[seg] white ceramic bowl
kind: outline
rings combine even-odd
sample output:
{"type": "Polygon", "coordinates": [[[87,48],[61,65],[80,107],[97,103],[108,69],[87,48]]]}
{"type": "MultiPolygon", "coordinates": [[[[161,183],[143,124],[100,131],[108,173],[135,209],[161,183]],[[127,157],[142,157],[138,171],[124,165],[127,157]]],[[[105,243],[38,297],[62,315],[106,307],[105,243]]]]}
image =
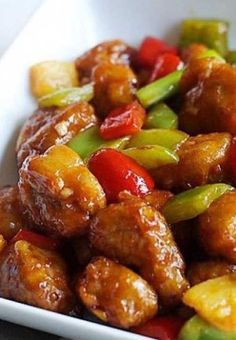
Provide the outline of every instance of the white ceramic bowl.
{"type": "MultiPolygon", "coordinates": [[[[27,25],[0,61],[0,178],[0,186],[16,182],[16,175],[15,154],[14,150],[17,133],[22,123],[34,108],[35,104],[30,96],[28,85],[28,69],[30,65],[43,60],[52,59],[73,59],[88,48],[106,39],[121,38],[134,45],[138,44],[145,35],[155,35],[173,42],[178,40],[179,24],[184,17],[207,17],[224,18],[231,22],[230,38],[231,46],[236,48],[236,27],[235,22],[236,0],[93,0],[46,0],[27,25]]],[[[125,340],[142,339],[142,337],[108,327],[46,311],[0,298],[0,318],[13,322],[49,332],[69,338],[78,339],[125,340]]]]}

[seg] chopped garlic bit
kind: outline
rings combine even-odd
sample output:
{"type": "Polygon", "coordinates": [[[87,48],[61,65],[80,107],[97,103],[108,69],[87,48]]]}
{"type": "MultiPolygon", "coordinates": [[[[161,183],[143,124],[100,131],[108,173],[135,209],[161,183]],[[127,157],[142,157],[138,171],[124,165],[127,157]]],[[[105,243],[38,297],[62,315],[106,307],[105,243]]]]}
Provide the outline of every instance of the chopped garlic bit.
{"type": "Polygon", "coordinates": [[[62,137],[66,135],[68,131],[68,125],[66,121],[63,121],[59,122],[59,123],[55,125],[55,129],[60,137],[62,137]]]}
{"type": "Polygon", "coordinates": [[[65,199],[73,195],[74,191],[72,189],[65,187],[61,190],[61,196],[65,199]]]}

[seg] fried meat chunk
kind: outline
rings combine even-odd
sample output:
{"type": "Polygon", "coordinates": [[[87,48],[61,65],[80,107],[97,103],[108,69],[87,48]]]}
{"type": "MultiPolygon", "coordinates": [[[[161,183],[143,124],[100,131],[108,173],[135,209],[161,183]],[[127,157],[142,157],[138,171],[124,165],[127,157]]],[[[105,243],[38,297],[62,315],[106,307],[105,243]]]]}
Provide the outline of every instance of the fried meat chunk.
{"type": "Polygon", "coordinates": [[[92,78],[94,83],[94,94],[93,103],[97,114],[102,117],[106,116],[111,110],[115,108],[129,103],[133,101],[136,88],[137,84],[137,79],[134,73],[131,68],[127,65],[117,65],[107,62],[103,62],[105,63],[101,63],[94,69],[92,78]]]}
{"type": "Polygon", "coordinates": [[[222,260],[214,259],[216,260],[210,260],[203,262],[196,262],[191,265],[188,271],[188,278],[191,285],[192,286],[196,285],[207,280],[215,278],[232,273],[236,271],[236,265],[234,265],[222,260]]]}
{"type": "Polygon", "coordinates": [[[149,320],[156,314],[158,306],[157,301],[157,296],[155,292],[149,285],[149,284],[138,275],[129,269],[115,262],[104,257],[99,257],[93,259],[86,268],[84,275],[79,280],[76,285],[76,292],[87,308],[98,317],[102,320],[116,326],[124,328],[128,328],[142,324],[149,320]]]}
{"type": "Polygon", "coordinates": [[[192,60],[186,70],[181,81],[180,88],[183,95],[183,102],[179,118],[180,128],[192,135],[195,135],[200,133],[219,132],[228,132],[234,135],[236,134],[236,69],[228,64],[220,62],[213,58],[204,58],[192,60]]]}
{"type": "Polygon", "coordinates": [[[188,138],[188,140],[182,144],[177,152],[179,157],[179,161],[177,164],[165,165],[153,171],[153,176],[155,179],[157,187],[169,190],[173,190],[180,191],[206,184],[221,182],[227,180],[228,176],[228,158],[231,141],[231,136],[227,133],[210,133],[212,134],[200,135],[188,138]]]}
{"type": "Polygon", "coordinates": [[[90,81],[92,73],[95,67],[99,64],[103,62],[109,62],[114,64],[118,64],[129,65],[134,54],[136,51],[121,40],[112,40],[101,43],[89,50],[81,56],[76,59],[75,63],[77,69],[79,73],[80,80],[82,83],[86,83],[90,81]]]}
{"type": "Polygon", "coordinates": [[[80,130],[93,125],[97,124],[97,119],[94,113],[93,107],[86,102],[81,102],[79,103],[70,105],[62,109],[58,109],[56,113],[52,110],[47,110],[45,116],[39,111],[29,119],[28,123],[25,124],[18,140],[17,149],[18,147],[17,155],[19,169],[24,161],[29,155],[36,155],[44,153],[50,146],[61,144],[67,144],[80,130]]]}
{"type": "Polygon", "coordinates": [[[184,275],[185,266],[181,255],[175,243],[170,230],[164,218],[157,210],[143,202],[126,201],[117,204],[113,204],[104,209],[100,210],[93,219],[91,223],[90,234],[90,241],[92,246],[98,251],[106,256],[119,260],[122,264],[134,266],[138,268],[143,278],[152,285],[160,297],[161,303],[166,306],[172,306],[179,303],[183,292],[189,287],[184,275]]]}
{"type": "Polygon", "coordinates": [[[45,154],[38,156],[31,156],[26,159],[20,171],[19,188],[22,202],[28,213],[38,226],[39,229],[49,234],[64,237],[71,237],[86,233],[89,223],[90,217],[98,210],[104,207],[106,203],[104,192],[97,180],[84,164],[77,154],[66,146],[62,145],[57,145],[48,149],[45,154]]]}
{"type": "Polygon", "coordinates": [[[0,257],[0,296],[6,298],[11,299],[31,305],[62,313],[70,312],[73,306],[74,299],[68,283],[69,280],[65,263],[61,257],[55,251],[51,251],[39,248],[25,241],[18,241],[13,244],[5,248],[0,257]]]}
{"type": "Polygon", "coordinates": [[[6,240],[10,240],[20,229],[25,228],[27,223],[25,218],[23,215],[23,209],[21,204],[20,199],[19,191],[17,186],[7,186],[0,189],[0,233],[6,240]]]}
{"type": "Polygon", "coordinates": [[[215,256],[219,256],[226,259],[232,263],[236,263],[236,223],[235,225],[236,217],[236,191],[232,191],[224,194],[219,198],[213,202],[210,206],[199,218],[199,224],[198,229],[199,237],[204,248],[206,252],[210,255],[215,256]]]}

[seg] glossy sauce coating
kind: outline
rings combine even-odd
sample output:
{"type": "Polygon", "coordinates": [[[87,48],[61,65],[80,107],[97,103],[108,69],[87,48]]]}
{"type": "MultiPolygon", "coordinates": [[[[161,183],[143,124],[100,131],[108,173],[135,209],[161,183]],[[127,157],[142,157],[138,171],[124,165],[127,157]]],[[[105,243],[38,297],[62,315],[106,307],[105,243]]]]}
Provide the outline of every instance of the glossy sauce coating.
{"type": "Polygon", "coordinates": [[[192,43],[181,51],[181,58],[185,64],[187,64],[191,62],[192,60],[197,59],[198,59],[200,55],[208,50],[208,49],[205,45],[198,43],[192,43]]]}
{"type": "Polygon", "coordinates": [[[234,135],[236,134],[236,69],[230,65],[218,62],[211,58],[206,58],[204,59],[194,59],[189,65],[181,81],[180,88],[182,89],[183,97],[183,102],[179,118],[180,120],[180,128],[191,134],[195,134],[213,132],[219,132],[223,131],[228,132],[234,135]]]}
{"type": "Polygon", "coordinates": [[[172,306],[179,303],[183,292],[188,288],[188,284],[184,276],[184,263],[167,224],[161,214],[156,210],[144,202],[139,202],[128,201],[117,204],[113,204],[104,209],[100,210],[93,219],[91,223],[90,234],[90,238],[91,244],[96,250],[109,257],[117,259],[122,263],[126,265],[133,265],[139,268],[142,277],[148,281],[155,289],[160,297],[161,302],[166,306],[172,306]]]}
{"type": "Polygon", "coordinates": [[[92,79],[94,83],[94,94],[93,103],[97,114],[102,117],[106,116],[109,112],[115,108],[123,105],[128,104],[134,100],[134,96],[137,85],[137,79],[134,73],[131,68],[127,65],[116,65],[108,62],[104,62],[95,67],[93,72],[92,79]]]}
{"type": "Polygon", "coordinates": [[[164,206],[169,199],[173,197],[173,195],[170,191],[160,190],[154,190],[154,191],[144,197],[144,201],[149,205],[153,207],[159,211],[161,211],[164,206]]]}
{"type": "Polygon", "coordinates": [[[126,191],[122,191],[119,195],[119,200],[120,202],[129,201],[136,201],[142,202],[142,200],[144,200],[146,204],[151,206],[160,212],[162,208],[163,208],[165,204],[173,195],[170,191],[160,190],[153,190],[152,192],[146,195],[141,199],[138,197],[131,194],[130,192],[126,191]]]}
{"type": "Polygon", "coordinates": [[[50,251],[36,247],[25,241],[19,241],[7,247],[0,256],[0,296],[53,311],[64,313],[70,312],[74,304],[74,299],[68,283],[68,276],[66,266],[60,255],[53,251],[50,251]]]}
{"type": "Polygon", "coordinates": [[[2,253],[2,252],[6,246],[7,244],[7,243],[3,236],[1,234],[0,237],[0,253],[2,253]]]}
{"type": "Polygon", "coordinates": [[[51,121],[53,117],[59,113],[58,109],[54,107],[50,108],[38,108],[25,122],[21,128],[20,133],[19,133],[16,145],[16,152],[18,152],[22,145],[23,144],[33,136],[42,126],[47,124],[51,121]]]}
{"type": "Polygon", "coordinates": [[[182,144],[177,152],[180,159],[178,163],[164,166],[153,171],[153,176],[155,179],[157,186],[164,189],[182,191],[193,187],[211,183],[221,182],[227,180],[228,175],[227,164],[230,144],[231,142],[231,136],[227,133],[211,133],[213,134],[199,135],[194,137],[190,137],[187,141],[182,144]]]}
{"type": "Polygon", "coordinates": [[[121,40],[110,40],[112,41],[107,41],[100,44],[89,50],[81,56],[77,58],[75,62],[78,73],[79,71],[80,82],[85,83],[90,81],[93,70],[96,66],[102,62],[106,61],[115,64],[120,64],[129,65],[134,54],[136,51],[121,40]]]}
{"type": "Polygon", "coordinates": [[[38,228],[49,234],[66,237],[70,237],[86,233],[89,224],[89,220],[92,215],[106,204],[105,195],[100,185],[94,176],[90,172],[76,153],[64,145],[52,146],[44,155],[30,157],[26,159],[20,171],[19,188],[22,202],[28,213],[38,226],[38,228]]]}
{"type": "Polygon", "coordinates": [[[143,323],[152,318],[157,313],[157,296],[156,294],[146,281],[129,269],[119,264],[104,257],[100,257],[94,259],[86,268],[84,275],[76,284],[76,292],[80,298],[89,310],[101,319],[113,325],[124,328],[129,328],[143,323]]]}
{"type": "MultiPolygon", "coordinates": [[[[93,108],[86,102],[82,102],[77,104],[73,104],[57,111],[57,114],[51,116],[50,113],[43,126],[38,121],[37,126],[41,125],[40,129],[38,130],[20,146],[17,154],[18,166],[20,167],[27,156],[32,155],[41,154],[45,152],[48,148],[54,145],[61,144],[65,144],[69,142],[81,129],[94,125],[97,121],[93,108]]],[[[44,121],[43,115],[37,114],[39,121],[42,119],[44,121]]],[[[32,116],[28,124],[30,125],[32,120],[34,124],[34,119],[32,116]]],[[[26,125],[26,131],[32,132],[35,130],[28,130],[26,125]]]]}
{"type": "Polygon", "coordinates": [[[27,225],[25,218],[23,216],[23,210],[20,201],[19,192],[17,186],[8,186],[0,189],[0,233],[6,240],[10,240],[21,228],[25,228],[27,225]]]}
{"type": "Polygon", "coordinates": [[[217,260],[210,260],[203,262],[199,262],[193,263],[190,267],[188,271],[188,278],[191,285],[192,286],[193,286],[207,280],[211,279],[225,275],[232,273],[236,271],[236,265],[231,264],[225,261],[215,259],[217,260]]]}
{"type": "Polygon", "coordinates": [[[202,214],[199,218],[199,224],[198,231],[200,240],[205,250],[209,255],[220,256],[226,259],[232,263],[236,263],[236,227],[235,223],[236,217],[236,191],[224,193],[222,196],[212,203],[205,213],[202,214]]]}

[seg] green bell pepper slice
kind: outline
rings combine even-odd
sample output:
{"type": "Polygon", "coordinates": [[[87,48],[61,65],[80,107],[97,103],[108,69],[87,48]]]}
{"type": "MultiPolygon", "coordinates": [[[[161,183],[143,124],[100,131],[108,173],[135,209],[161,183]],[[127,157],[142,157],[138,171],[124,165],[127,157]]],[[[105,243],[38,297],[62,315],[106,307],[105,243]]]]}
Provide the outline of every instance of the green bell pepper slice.
{"type": "Polygon", "coordinates": [[[236,332],[230,332],[221,330],[209,324],[209,323],[205,321],[197,315],[196,315],[186,322],[182,328],[178,337],[178,340],[236,340],[236,332]]]}
{"type": "Polygon", "coordinates": [[[226,192],[235,189],[231,186],[223,183],[218,183],[216,184],[210,184],[197,187],[183,192],[175,196],[167,202],[163,209],[163,214],[169,223],[176,223],[182,221],[188,220],[196,217],[204,212],[209,207],[211,203],[222,195],[226,192]]]}
{"type": "Polygon", "coordinates": [[[236,50],[233,50],[229,51],[226,57],[226,61],[231,64],[231,65],[236,66],[236,50]]]}
{"type": "Polygon", "coordinates": [[[93,97],[94,89],[93,91],[93,86],[92,84],[88,84],[81,87],[75,87],[58,90],[52,93],[39,98],[38,103],[40,107],[49,107],[53,106],[62,107],[75,103],[77,103],[83,101],[90,101],[93,97]]]}
{"type": "Polygon", "coordinates": [[[178,92],[179,84],[181,78],[183,73],[183,70],[178,70],[171,73],[166,76],[155,81],[139,89],[136,93],[137,98],[138,98],[142,105],[146,108],[154,104],[162,101],[172,96],[178,92]]]}
{"type": "Polygon", "coordinates": [[[165,129],[150,129],[146,130],[142,130],[131,137],[130,141],[127,146],[127,148],[138,147],[148,145],[159,145],[165,147],[169,149],[174,150],[189,137],[186,133],[179,130],[165,129]]]}
{"type": "Polygon", "coordinates": [[[78,153],[81,158],[83,159],[87,158],[90,154],[99,149],[103,147],[108,147],[117,149],[121,149],[125,147],[125,146],[128,142],[130,138],[131,137],[127,136],[121,138],[108,141],[106,141],[100,136],[99,132],[99,128],[97,126],[93,126],[91,127],[78,133],[75,137],[71,139],[67,145],[69,147],[73,150],[78,153]]]}
{"type": "Polygon", "coordinates": [[[201,43],[207,46],[208,48],[213,49],[218,52],[222,57],[226,56],[228,49],[228,30],[229,26],[228,22],[223,20],[205,19],[187,19],[182,22],[181,36],[180,41],[180,47],[185,47],[192,43],[201,43]]]}
{"type": "Polygon", "coordinates": [[[178,125],[178,116],[164,103],[159,103],[151,108],[148,113],[146,117],[146,121],[144,127],[147,128],[152,128],[173,129],[177,129],[178,125]]]}
{"type": "Polygon", "coordinates": [[[179,158],[176,153],[175,153],[169,149],[158,145],[149,145],[147,146],[130,148],[122,151],[123,153],[132,158],[139,163],[139,164],[147,169],[155,169],[161,166],[168,164],[174,164],[178,163],[179,159],[179,158]]]}
{"type": "Polygon", "coordinates": [[[207,50],[202,52],[201,54],[200,52],[199,58],[214,58],[218,60],[223,63],[225,63],[225,59],[222,58],[220,54],[216,51],[212,49],[207,49],[207,50]]]}

